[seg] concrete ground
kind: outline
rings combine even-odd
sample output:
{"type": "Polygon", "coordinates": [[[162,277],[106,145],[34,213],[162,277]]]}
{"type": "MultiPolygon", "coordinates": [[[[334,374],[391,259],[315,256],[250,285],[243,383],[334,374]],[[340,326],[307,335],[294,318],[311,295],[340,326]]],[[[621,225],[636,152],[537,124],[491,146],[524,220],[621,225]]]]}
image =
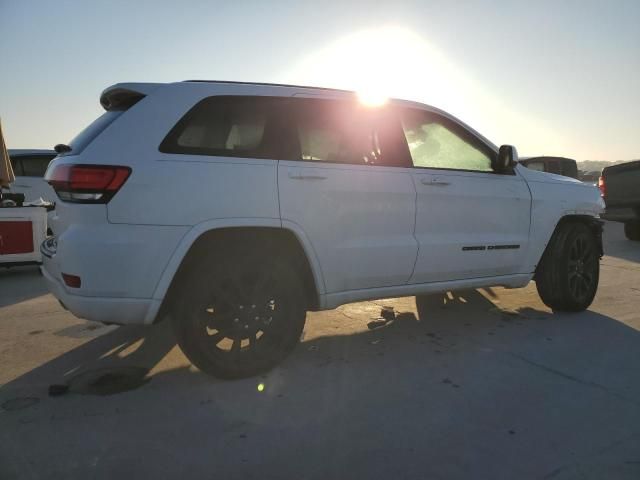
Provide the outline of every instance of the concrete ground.
{"type": "Polygon", "coordinates": [[[478,479],[640,479],[640,244],[624,240],[621,224],[607,224],[599,293],[589,311],[579,314],[553,314],[540,302],[533,283],[523,290],[490,289],[460,292],[438,298],[427,318],[418,319],[412,297],[354,304],[329,312],[309,314],[303,342],[281,366],[263,377],[231,382],[210,378],[191,367],[176,345],[167,324],[150,327],[107,327],[79,320],[63,310],[47,291],[35,269],[25,268],[0,272],[0,479],[174,478],[193,479],[280,478],[313,479],[379,478],[478,479]],[[87,375],[99,368],[126,366],[150,368],[146,381],[129,391],[108,395],[86,394],[87,375]],[[367,324],[379,317],[381,306],[394,306],[396,320],[372,331],[367,324]],[[48,396],[48,385],[71,382],[71,392],[57,397],[48,396]]]}

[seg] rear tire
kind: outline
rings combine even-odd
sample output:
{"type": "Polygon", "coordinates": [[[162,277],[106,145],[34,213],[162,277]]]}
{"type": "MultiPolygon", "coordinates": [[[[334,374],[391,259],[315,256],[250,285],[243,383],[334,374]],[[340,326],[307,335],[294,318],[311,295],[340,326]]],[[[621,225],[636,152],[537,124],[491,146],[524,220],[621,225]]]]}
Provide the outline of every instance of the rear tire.
{"type": "Polygon", "coordinates": [[[285,259],[277,257],[266,252],[245,252],[241,246],[233,252],[209,253],[190,269],[172,302],[172,319],[178,344],[189,360],[202,371],[220,378],[231,379],[250,377],[269,370],[283,360],[297,345],[303,330],[306,314],[305,294],[298,271],[285,259]]]}
{"type": "Polygon", "coordinates": [[[624,223],[624,230],[626,238],[633,241],[640,241],[640,221],[632,221],[624,223]]]}
{"type": "Polygon", "coordinates": [[[560,226],[552,237],[537,268],[535,277],[537,290],[543,302],[554,311],[575,312],[582,311],[589,307],[595,297],[599,280],[599,251],[596,238],[592,231],[584,223],[569,222],[560,226]]]}

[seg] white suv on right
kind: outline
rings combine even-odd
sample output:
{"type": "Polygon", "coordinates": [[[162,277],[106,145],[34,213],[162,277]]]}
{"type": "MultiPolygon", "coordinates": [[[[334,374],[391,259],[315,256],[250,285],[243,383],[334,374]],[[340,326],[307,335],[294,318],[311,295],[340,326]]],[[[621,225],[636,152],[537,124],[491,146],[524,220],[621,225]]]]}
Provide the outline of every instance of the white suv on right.
{"type": "Polygon", "coordinates": [[[524,287],[534,278],[543,301],[555,311],[576,311],[588,308],[596,292],[602,248],[600,214],[604,206],[596,188],[568,178],[519,167],[514,147],[497,146],[449,114],[419,103],[391,100],[379,107],[364,106],[352,92],[296,86],[225,82],[191,81],[168,84],[117,84],[105,90],[100,99],[106,112],[71,142],[51,164],[45,177],[59,197],[51,224],[56,235],[42,244],[44,275],[52,292],[74,315],[94,321],[122,324],[148,324],[171,317],[181,349],[200,370],[228,379],[253,375],[276,365],[299,342],[307,310],[331,309],[345,303],[377,298],[416,295],[419,314],[424,316],[423,297],[430,293],[487,286],[524,287]]]}

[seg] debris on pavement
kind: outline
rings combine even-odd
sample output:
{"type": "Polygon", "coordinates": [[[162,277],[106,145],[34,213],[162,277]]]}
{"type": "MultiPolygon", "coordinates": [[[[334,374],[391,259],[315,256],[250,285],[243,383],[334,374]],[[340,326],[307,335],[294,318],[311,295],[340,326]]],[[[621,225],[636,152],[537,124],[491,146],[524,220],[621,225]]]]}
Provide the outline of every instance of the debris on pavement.
{"type": "Polygon", "coordinates": [[[144,367],[130,366],[121,366],[117,367],[103,368],[83,372],[72,378],[69,382],[69,390],[73,393],[101,395],[110,395],[124,392],[138,388],[151,380],[148,376],[149,369],[144,367]]]}
{"type": "Polygon", "coordinates": [[[396,315],[393,306],[383,306],[381,309],[379,318],[375,320],[371,321],[367,324],[368,328],[371,330],[385,326],[390,323],[396,320],[396,315]]]}
{"type": "Polygon", "coordinates": [[[60,396],[69,392],[69,385],[65,384],[53,384],[49,386],[48,392],[49,396],[60,396]]]}

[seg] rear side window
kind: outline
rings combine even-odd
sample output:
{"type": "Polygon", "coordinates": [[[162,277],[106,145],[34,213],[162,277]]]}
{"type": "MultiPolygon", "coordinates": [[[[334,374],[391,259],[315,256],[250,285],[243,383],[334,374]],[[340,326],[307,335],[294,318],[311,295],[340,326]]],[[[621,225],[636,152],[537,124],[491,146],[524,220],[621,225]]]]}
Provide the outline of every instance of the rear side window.
{"type": "Polygon", "coordinates": [[[270,97],[215,96],[205,99],[194,106],[174,127],[160,145],[159,150],[165,153],[170,153],[232,157],[259,158],[276,158],[275,145],[276,131],[279,127],[276,112],[278,100],[270,97]]]}
{"type": "Polygon", "coordinates": [[[22,172],[20,175],[28,177],[43,177],[51,160],[52,160],[53,156],[41,156],[24,156],[20,157],[20,162],[22,165],[22,172]]]}
{"type": "Polygon", "coordinates": [[[409,166],[408,155],[399,121],[395,112],[385,108],[373,108],[362,106],[358,102],[339,100],[313,99],[296,99],[291,102],[293,109],[294,134],[298,142],[300,151],[296,159],[303,161],[388,166],[409,166]]]}
{"type": "Polygon", "coordinates": [[[356,164],[372,164],[380,154],[374,128],[370,119],[358,112],[349,105],[334,101],[311,100],[299,105],[296,126],[296,133],[299,141],[301,153],[300,160],[356,164]]]}

